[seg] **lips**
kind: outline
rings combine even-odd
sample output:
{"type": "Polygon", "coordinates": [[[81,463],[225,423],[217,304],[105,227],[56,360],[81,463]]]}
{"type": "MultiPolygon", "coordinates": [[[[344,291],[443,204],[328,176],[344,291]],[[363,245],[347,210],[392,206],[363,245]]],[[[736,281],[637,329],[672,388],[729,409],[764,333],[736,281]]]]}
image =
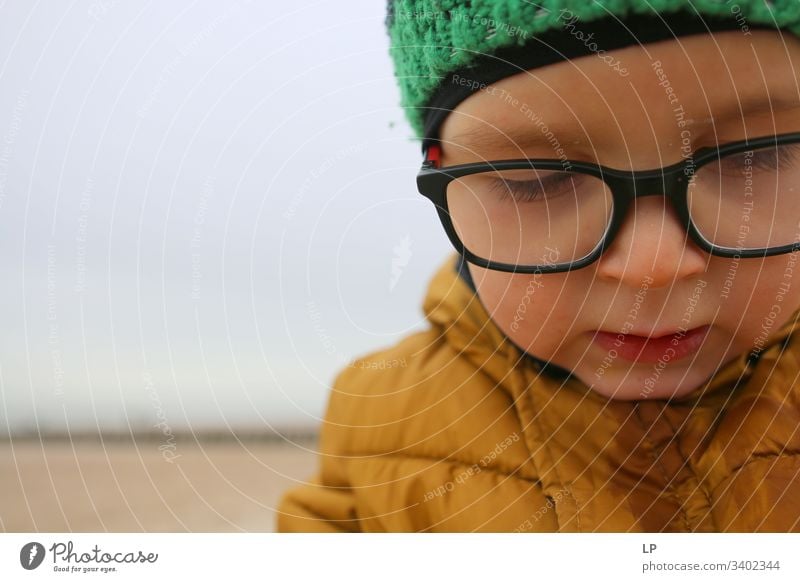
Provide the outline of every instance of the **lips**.
{"type": "Polygon", "coordinates": [[[594,343],[608,352],[611,357],[619,357],[628,361],[644,363],[653,363],[661,361],[667,363],[685,358],[697,352],[708,334],[710,326],[705,325],[682,332],[678,331],[674,333],[662,335],[658,337],[648,337],[631,334],[622,334],[599,331],[594,332],[594,343]]]}

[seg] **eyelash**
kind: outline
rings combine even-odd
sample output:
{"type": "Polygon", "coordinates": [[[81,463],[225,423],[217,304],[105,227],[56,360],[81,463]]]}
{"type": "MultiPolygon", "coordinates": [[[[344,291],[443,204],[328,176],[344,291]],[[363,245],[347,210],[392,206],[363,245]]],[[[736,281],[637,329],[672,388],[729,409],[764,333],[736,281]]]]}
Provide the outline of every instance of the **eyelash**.
{"type": "MultiPolygon", "coordinates": [[[[573,186],[580,182],[582,175],[578,174],[568,174],[564,173],[548,177],[542,180],[533,180],[525,181],[497,179],[493,181],[491,192],[499,191],[501,201],[509,199],[522,203],[537,201],[543,196],[542,185],[548,190],[566,183],[571,183],[573,186]],[[534,184],[534,189],[529,186],[534,184]]],[[[548,199],[557,197],[563,194],[547,196],[548,199]]]]}
{"type": "Polygon", "coordinates": [[[781,167],[790,166],[800,161],[800,148],[796,143],[788,146],[782,146],[776,149],[772,149],[757,151],[752,150],[738,154],[726,160],[729,164],[721,164],[721,174],[731,176],[739,176],[748,171],[752,172],[761,171],[774,171],[781,167]],[[749,164],[749,170],[746,168],[749,164]]]}

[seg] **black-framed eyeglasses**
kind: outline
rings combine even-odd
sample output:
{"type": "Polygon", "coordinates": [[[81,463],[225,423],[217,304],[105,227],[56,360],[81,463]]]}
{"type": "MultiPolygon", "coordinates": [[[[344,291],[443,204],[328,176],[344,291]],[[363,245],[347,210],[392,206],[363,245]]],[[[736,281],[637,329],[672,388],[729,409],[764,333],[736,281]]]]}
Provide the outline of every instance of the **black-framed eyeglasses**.
{"type": "Polygon", "coordinates": [[[595,262],[610,245],[621,226],[631,204],[637,197],[663,195],[670,201],[693,243],[713,256],[751,258],[782,254],[800,250],[800,132],[754,138],[698,149],[675,164],[658,169],[635,171],[619,170],[584,161],[545,159],[515,159],[439,167],[440,150],[437,143],[429,147],[417,179],[418,191],[433,202],[450,241],[466,260],[488,269],[521,273],[550,273],[578,269],[595,262]]]}

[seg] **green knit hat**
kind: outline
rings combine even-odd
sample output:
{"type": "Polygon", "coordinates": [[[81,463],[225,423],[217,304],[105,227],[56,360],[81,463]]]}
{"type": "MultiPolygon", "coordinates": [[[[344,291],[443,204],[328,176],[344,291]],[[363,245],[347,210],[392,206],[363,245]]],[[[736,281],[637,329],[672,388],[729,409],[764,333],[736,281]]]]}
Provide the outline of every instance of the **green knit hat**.
{"type": "Polygon", "coordinates": [[[784,29],[800,37],[800,0],[511,0],[389,0],[386,22],[391,42],[390,50],[401,93],[401,103],[417,137],[431,140],[448,112],[479,87],[453,84],[453,77],[480,79],[484,86],[509,75],[564,59],[625,46],[702,32],[739,29],[745,34],[756,28],[784,29]],[[592,43],[579,42],[595,33],[604,41],[592,43]],[[576,22],[581,29],[592,33],[574,34],[576,22]]]}

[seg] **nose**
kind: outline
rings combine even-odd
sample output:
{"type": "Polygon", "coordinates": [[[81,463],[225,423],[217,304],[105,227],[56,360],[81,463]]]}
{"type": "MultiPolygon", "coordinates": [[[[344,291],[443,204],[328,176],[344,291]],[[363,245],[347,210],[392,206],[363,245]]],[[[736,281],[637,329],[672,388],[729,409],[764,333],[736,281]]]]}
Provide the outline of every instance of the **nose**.
{"type": "Polygon", "coordinates": [[[675,210],[664,196],[646,196],[636,198],[629,209],[622,225],[615,238],[597,262],[597,277],[639,287],[646,276],[652,279],[651,287],[669,287],[682,278],[693,277],[705,272],[709,256],[692,242],[675,210]]]}

